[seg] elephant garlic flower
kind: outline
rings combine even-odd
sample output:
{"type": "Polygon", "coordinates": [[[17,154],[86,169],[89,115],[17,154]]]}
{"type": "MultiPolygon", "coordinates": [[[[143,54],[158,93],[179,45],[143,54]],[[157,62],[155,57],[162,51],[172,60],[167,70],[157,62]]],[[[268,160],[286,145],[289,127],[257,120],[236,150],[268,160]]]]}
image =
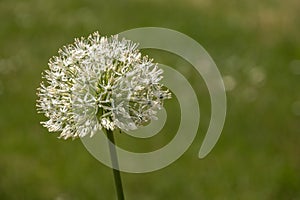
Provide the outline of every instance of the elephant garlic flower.
{"type": "Polygon", "coordinates": [[[87,135],[93,136],[98,131],[102,129],[112,130],[116,129],[125,130],[133,130],[155,118],[157,110],[161,109],[164,100],[172,97],[171,93],[159,83],[162,78],[163,71],[146,56],[142,56],[137,48],[137,44],[125,39],[119,40],[118,36],[104,37],[100,36],[97,31],[86,38],[75,39],[74,43],[63,47],[58,52],[58,56],[52,57],[49,61],[49,69],[44,71],[43,76],[44,82],[41,83],[37,93],[38,97],[37,104],[38,111],[46,116],[48,120],[40,123],[51,132],[61,132],[60,137],[65,139],[70,138],[83,137],[87,135]]]}

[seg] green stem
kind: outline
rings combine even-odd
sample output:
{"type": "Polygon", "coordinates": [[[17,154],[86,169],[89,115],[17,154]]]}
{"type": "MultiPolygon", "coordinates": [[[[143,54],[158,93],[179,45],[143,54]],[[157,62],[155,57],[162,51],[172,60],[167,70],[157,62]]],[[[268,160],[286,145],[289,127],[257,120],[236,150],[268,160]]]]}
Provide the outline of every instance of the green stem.
{"type": "Polygon", "coordinates": [[[115,184],[118,200],[125,200],[123,190],[121,177],[120,174],[118,161],[116,149],[115,144],[114,136],[112,131],[110,130],[106,130],[107,136],[110,141],[109,144],[110,155],[112,163],[113,168],[113,172],[115,184]]]}

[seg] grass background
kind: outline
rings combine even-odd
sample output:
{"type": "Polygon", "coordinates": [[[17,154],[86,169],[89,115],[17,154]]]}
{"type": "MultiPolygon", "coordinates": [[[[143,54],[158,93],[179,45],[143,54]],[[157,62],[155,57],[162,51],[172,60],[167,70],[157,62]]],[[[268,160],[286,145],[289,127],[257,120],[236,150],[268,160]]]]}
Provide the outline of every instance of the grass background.
{"type": "MultiPolygon", "coordinates": [[[[197,159],[197,154],[209,122],[210,112],[210,103],[207,90],[203,81],[184,61],[171,54],[158,51],[147,51],[156,61],[173,66],[183,73],[197,90],[201,112],[201,120],[197,138],[185,154],[173,164],[159,171],[143,174],[123,174],[124,187],[127,199],[155,200],[160,199],[239,199],[247,200],[260,199],[270,199],[295,200],[300,199],[300,159],[299,155],[300,133],[300,36],[300,2],[296,0],[255,0],[249,1],[227,0],[172,0],[114,0],[110,1],[96,0],[66,0],[62,1],[22,0],[0,0],[0,199],[59,199],[115,199],[115,194],[111,169],[100,163],[90,155],[79,140],[71,141],[58,140],[55,134],[50,134],[38,123],[45,118],[35,112],[36,89],[41,81],[41,73],[47,66],[48,59],[57,53],[58,48],[73,41],[74,37],[85,36],[94,31],[98,30],[105,35],[115,34],[128,29],[146,26],[154,26],[170,28],[187,34],[202,44],[216,62],[228,88],[228,110],[226,122],[221,138],[209,156],[202,160],[197,159]]],[[[167,126],[160,136],[144,142],[128,141],[128,149],[133,146],[142,151],[142,147],[154,149],[164,145],[172,136],[164,136],[173,126],[167,126]]],[[[171,115],[176,115],[176,102],[170,102],[167,106],[171,115]]]]}

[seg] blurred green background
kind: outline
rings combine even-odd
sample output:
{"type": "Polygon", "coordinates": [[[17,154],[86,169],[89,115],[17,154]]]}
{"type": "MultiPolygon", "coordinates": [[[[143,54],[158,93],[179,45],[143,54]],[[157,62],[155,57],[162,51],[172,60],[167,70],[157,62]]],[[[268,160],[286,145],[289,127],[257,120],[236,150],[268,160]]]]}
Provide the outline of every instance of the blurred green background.
{"type": "MultiPolygon", "coordinates": [[[[228,108],[226,123],[220,140],[210,155],[201,161],[196,157],[208,125],[210,114],[210,102],[207,90],[203,81],[186,62],[169,53],[146,50],[158,62],[170,65],[182,72],[197,90],[201,112],[201,120],[197,138],[185,154],[173,164],[159,171],[143,174],[122,173],[126,197],[130,200],[199,199],[236,199],[249,200],[272,199],[293,200],[300,199],[300,67],[300,0],[254,0],[250,1],[228,0],[172,0],[114,0],[110,1],[96,0],[65,0],[61,1],[23,0],[0,0],[0,199],[52,199],[56,200],[103,199],[115,199],[112,171],[92,157],[83,146],[80,140],[69,141],[57,140],[57,134],[50,134],[38,123],[45,118],[35,113],[36,89],[41,81],[41,72],[47,68],[48,58],[57,54],[57,50],[65,44],[73,42],[74,37],[86,36],[96,30],[105,35],[116,34],[128,29],[147,26],[155,26],[173,29],[189,35],[201,44],[210,54],[219,68],[227,88],[228,108]]],[[[121,145],[141,151],[159,148],[171,140],[170,130],[177,130],[168,122],[166,128],[156,137],[148,141],[130,141],[121,145]]],[[[169,112],[176,117],[178,107],[175,99],[166,104],[169,112]]]]}

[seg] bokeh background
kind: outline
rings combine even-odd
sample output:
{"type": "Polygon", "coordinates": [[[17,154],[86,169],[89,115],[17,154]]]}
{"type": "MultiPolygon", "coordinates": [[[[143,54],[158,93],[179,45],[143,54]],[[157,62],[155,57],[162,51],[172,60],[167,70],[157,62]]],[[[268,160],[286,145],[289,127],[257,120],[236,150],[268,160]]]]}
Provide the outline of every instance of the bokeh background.
{"type": "MultiPolygon", "coordinates": [[[[208,126],[210,115],[210,101],[206,86],[201,77],[183,60],[172,54],[155,50],[144,51],[158,62],[170,65],[186,76],[197,92],[201,116],[197,138],[185,154],[173,164],[159,171],[143,174],[122,174],[126,197],[131,200],[188,199],[240,199],[244,200],[265,199],[300,200],[300,54],[300,0],[254,0],[250,1],[228,0],[172,0],[114,0],[110,1],[96,0],[54,0],[50,1],[34,0],[0,0],[0,195],[0,199],[51,199],[58,200],[101,199],[116,199],[111,169],[103,165],[90,155],[79,140],[58,141],[57,134],[51,134],[38,123],[45,117],[37,114],[35,108],[36,90],[41,80],[41,72],[47,68],[48,58],[57,54],[57,50],[64,45],[73,42],[73,38],[87,35],[98,30],[104,35],[112,35],[135,27],[155,26],[173,29],[186,34],[198,41],[210,54],[218,66],[226,86],[228,102],[228,110],[226,122],[221,138],[209,156],[202,160],[198,159],[197,154],[208,126]]],[[[146,152],[150,150],[160,148],[173,138],[171,132],[177,128],[169,119],[164,130],[155,137],[145,141],[128,139],[123,135],[117,136],[118,143],[128,149],[146,152]]],[[[175,98],[166,103],[168,114],[178,121],[178,104],[175,98]]]]}

